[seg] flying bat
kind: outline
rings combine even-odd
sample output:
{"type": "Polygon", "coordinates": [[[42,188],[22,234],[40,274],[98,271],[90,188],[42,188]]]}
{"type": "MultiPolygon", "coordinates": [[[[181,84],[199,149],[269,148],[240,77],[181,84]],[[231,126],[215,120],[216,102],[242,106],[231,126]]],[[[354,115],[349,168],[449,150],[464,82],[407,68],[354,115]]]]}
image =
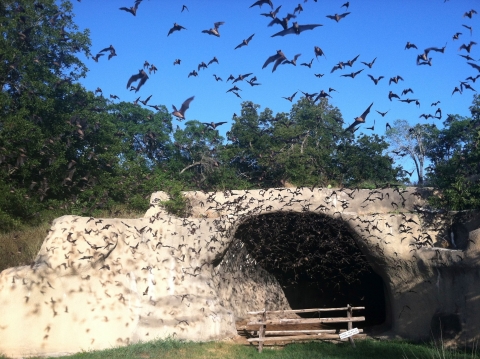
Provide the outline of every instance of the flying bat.
{"type": "Polygon", "coordinates": [[[353,132],[354,127],[362,123],[365,123],[367,115],[368,115],[373,104],[373,101],[371,104],[359,117],[355,118],[355,121],[344,131],[351,131],[353,132]]]}
{"type": "Polygon", "coordinates": [[[396,94],[391,91],[390,91],[388,95],[389,100],[392,101],[392,98],[396,98],[400,99],[400,97],[396,94]]]}
{"type": "Polygon", "coordinates": [[[238,88],[235,84],[235,86],[225,92],[227,93],[230,92],[239,91],[242,89],[238,88]]]}
{"type": "Polygon", "coordinates": [[[282,64],[291,64],[295,66],[296,66],[296,62],[299,56],[301,56],[301,54],[296,54],[292,60],[288,60],[288,59],[283,61],[282,64]]]}
{"type": "Polygon", "coordinates": [[[299,13],[303,11],[303,6],[302,8],[301,4],[297,4],[299,5],[294,9],[294,13],[295,15],[298,10],[298,14],[299,13]]]}
{"type": "Polygon", "coordinates": [[[248,82],[252,87],[258,85],[262,85],[259,83],[255,82],[256,80],[255,76],[254,78],[253,78],[249,80],[247,80],[247,84],[248,82]]]}
{"type": "Polygon", "coordinates": [[[400,80],[404,81],[404,80],[401,76],[397,75],[397,76],[390,78],[389,82],[389,86],[393,81],[396,84],[398,84],[399,79],[400,80]]]}
{"type": "Polygon", "coordinates": [[[323,51],[320,47],[316,46],[314,48],[314,52],[318,62],[318,56],[324,56],[326,59],[326,57],[323,51]]]}
{"type": "Polygon", "coordinates": [[[202,123],[207,127],[211,127],[213,129],[217,129],[215,128],[223,124],[224,124],[228,123],[225,121],[221,122],[214,123],[216,122],[206,123],[202,123]]]}
{"type": "Polygon", "coordinates": [[[422,117],[426,119],[427,120],[429,118],[433,118],[434,116],[430,114],[422,114],[418,117],[421,118],[422,118],[422,117]]]}
{"type": "Polygon", "coordinates": [[[466,78],[466,80],[470,80],[475,83],[475,82],[479,77],[480,79],[480,74],[478,74],[478,75],[474,77],[470,76],[466,78]]]}
{"type": "Polygon", "coordinates": [[[215,63],[219,64],[219,62],[217,58],[216,57],[215,55],[212,59],[212,60],[209,61],[207,65],[209,65],[213,63],[213,62],[217,62],[215,63]]]}
{"type": "Polygon", "coordinates": [[[331,73],[332,73],[337,70],[339,69],[343,69],[345,67],[345,63],[341,62],[340,62],[332,68],[331,73]]]}
{"type": "Polygon", "coordinates": [[[171,113],[176,117],[182,120],[186,119],[185,118],[185,113],[187,109],[188,109],[191,102],[194,98],[194,96],[191,97],[184,101],[179,111],[173,104],[172,106],[173,110],[175,110],[171,113]]]}
{"type": "MultiPolygon", "coordinates": [[[[440,48],[438,47],[430,47],[424,50],[425,57],[429,55],[427,54],[431,51],[433,51],[443,53],[445,52],[446,44],[445,46],[440,48]]],[[[426,60],[425,58],[424,60],[426,60]]]]}
{"type": "Polygon", "coordinates": [[[377,110],[375,111],[378,113],[383,117],[389,112],[389,110],[385,112],[381,112],[377,110]]]}
{"type": "Polygon", "coordinates": [[[276,15],[279,11],[282,5],[280,5],[280,7],[279,5],[275,11],[270,11],[270,13],[261,13],[261,15],[268,17],[272,17],[270,18],[275,19],[276,17],[276,15]]]}
{"type": "Polygon", "coordinates": [[[469,11],[464,13],[463,17],[467,17],[471,19],[473,15],[473,14],[477,14],[477,12],[473,9],[469,11]]]}
{"type": "Polygon", "coordinates": [[[291,102],[292,102],[293,98],[294,98],[298,91],[296,92],[292,95],[289,97],[281,97],[283,98],[291,102]]]}
{"type": "Polygon", "coordinates": [[[399,101],[404,102],[409,104],[409,103],[418,101],[418,99],[412,99],[406,98],[408,99],[399,99],[399,101]]]}
{"type": "Polygon", "coordinates": [[[311,93],[313,94],[306,93],[302,91],[300,91],[304,94],[305,98],[309,100],[309,101],[313,101],[313,97],[317,95],[317,93],[311,93]]]}
{"type": "Polygon", "coordinates": [[[455,87],[452,93],[452,97],[455,92],[460,92],[458,93],[462,94],[462,91],[457,87],[455,87]]]}
{"type": "Polygon", "coordinates": [[[251,73],[246,73],[248,74],[241,75],[241,74],[235,79],[234,79],[232,83],[234,83],[238,81],[244,81],[242,80],[246,78],[251,75],[253,74],[251,73]]]}
{"type": "Polygon", "coordinates": [[[359,70],[359,71],[348,74],[341,75],[341,77],[350,77],[355,78],[355,76],[362,72],[365,69],[363,69],[359,70]]]}
{"type": "Polygon", "coordinates": [[[343,18],[350,14],[350,12],[347,12],[347,13],[331,15],[330,15],[325,16],[337,22],[338,22],[343,18]]]}
{"type": "Polygon", "coordinates": [[[480,66],[476,64],[471,62],[467,62],[469,65],[476,69],[480,72],[480,66]]]}
{"type": "Polygon", "coordinates": [[[252,34],[251,36],[246,39],[243,40],[239,45],[235,47],[235,49],[248,45],[248,44],[252,39],[255,34],[252,34]]]}
{"type": "Polygon", "coordinates": [[[180,31],[182,29],[186,29],[186,28],[176,23],[174,23],[173,27],[170,29],[167,35],[167,37],[172,33],[175,31],[180,31]]]}
{"type": "Polygon", "coordinates": [[[469,29],[471,36],[472,34],[473,28],[470,26],[469,26],[462,24],[462,26],[468,29],[469,29]]]}
{"type": "Polygon", "coordinates": [[[373,62],[368,63],[364,62],[360,62],[370,68],[372,68],[372,67],[376,60],[376,56],[372,61],[373,62]]]}
{"type": "Polygon", "coordinates": [[[314,102],[318,101],[320,98],[333,97],[323,90],[321,90],[321,91],[315,99],[314,102]]]}
{"type": "Polygon", "coordinates": [[[293,22],[292,26],[273,35],[270,37],[280,36],[284,36],[290,34],[295,34],[299,35],[302,32],[307,30],[311,30],[319,26],[324,26],[320,24],[300,25],[296,22],[293,22]]]}
{"type": "Polygon", "coordinates": [[[309,63],[301,63],[301,66],[305,66],[309,68],[311,68],[313,61],[313,57],[309,63]]]}
{"type": "Polygon", "coordinates": [[[408,49],[413,48],[418,49],[418,48],[415,44],[408,42],[407,42],[405,46],[405,49],[408,49]]]}
{"type": "Polygon", "coordinates": [[[136,12],[138,8],[138,7],[142,0],[136,0],[134,6],[130,7],[131,8],[124,7],[118,8],[121,10],[127,11],[128,12],[135,16],[136,16],[136,12]]]}
{"type": "Polygon", "coordinates": [[[99,57],[104,56],[104,54],[102,53],[98,53],[94,58],[92,55],[92,59],[96,62],[98,62],[99,57]]]}
{"type": "Polygon", "coordinates": [[[461,85],[460,86],[461,91],[463,92],[463,88],[469,89],[476,92],[476,90],[467,83],[465,82],[460,82],[461,85]]]}
{"type": "Polygon", "coordinates": [[[146,72],[142,69],[140,69],[138,74],[132,75],[128,80],[126,88],[128,89],[132,83],[138,81],[136,80],[141,80],[136,88],[135,92],[138,92],[140,88],[146,81],[149,78],[146,72]]]}
{"type": "Polygon", "coordinates": [[[140,101],[143,105],[147,106],[148,101],[149,101],[152,96],[151,94],[150,96],[149,96],[144,100],[140,100],[140,101]]]}
{"type": "Polygon", "coordinates": [[[222,21],[220,22],[215,22],[214,24],[214,28],[212,28],[208,30],[203,30],[202,33],[206,33],[210,35],[214,35],[215,36],[220,37],[220,34],[218,30],[219,26],[223,25],[225,23],[222,21]]]}
{"type": "Polygon", "coordinates": [[[101,52],[105,52],[109,51],[115,53],[115,49],[111,44],[110,46],[99,51],[101,54],[101,52]]]}
{"type": "Polygon", "coordinates": [[[258,5],[261,8],[263,4],[267,4],[271,6],[272,10],[273,9],[273,5],[271,1],[272,0],[261,0],[257,1],[249,7],[251,8],[258,5]]]}
{"type": "Polygon", "coordinates": [[[345,63],[344,64],[345,66],[349,66],[352,67],[354,63],[358,58],[361,55],[357,55],[356,57],[350,60],[349,60],[345,63]]]}
{"type": "Polygon", "coordinates": [[[274,72],[278,66],[279,65],[285,60],[286,60],[286,56],[284,54],[281,50],[277,50],[277,54],[270,56],[266,61],[262,67],[262,69],[269,65],[270,63],[275,61],[274,68],[273,66],[272,72],[274,72]]]}
{"type": "Polygon", "coordinates": [[[296,15],[288,13],[286,17],[284,17],[281,21],[279,18],[275,17],[268,25],[269,27],[275,25],[273,24],[278,24],[282,26],[285,30],[288,29],[288,21],[292,18],[296,18],[296,15]]]}
{"type": "Polygon", "coordinates": [[[470,41],[470,43],[468,45],[466,44],[461,45],[459,49],[459,51],[463,49],[465,49],[469,54],[472,46],[472,45],[476,45],[477,43],[473,41],[470,41]]]}
{"type": "Polygon", "coordinates": [[[458,55],[464,58],[469,61],[475,61],[475,59],[474,59],[468,55],[462,55],[460,54],[458,55]]]}

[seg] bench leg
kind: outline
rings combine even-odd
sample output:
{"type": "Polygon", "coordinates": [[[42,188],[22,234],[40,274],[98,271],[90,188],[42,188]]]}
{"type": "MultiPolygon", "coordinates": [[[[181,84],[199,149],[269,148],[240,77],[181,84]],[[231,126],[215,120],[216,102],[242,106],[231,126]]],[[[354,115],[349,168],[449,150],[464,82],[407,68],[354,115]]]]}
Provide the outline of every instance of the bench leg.
{"type": "MultiPolygon", "coordinates": [[[[266,326],[265,324],[261,326],[259,332],[259,340],[260,338],[258,350],[261,353],[263,349],[263,345],[264,343],[262,339],[265,337],[266,326]]],[[[264,312],[262,315],[262,322],[266,323],[266,311],[264,311],[264,312]]]]}
{"type": "MultiPolygon", "coordinates": [[[[352,310],[350,305],[348,303],[347,305],[348,309],[347,310],[347,316],[348,318],[352,318],[353,310],[352,310]]],[[[354,348],[356,347],[354,342],[353,337],[348,337],[349,341],[354,348]]],[[[353,328],[352,323],[350,320],[347,325],[348,330],[354,329],[353,328]]]]}
{"type": "Polygon", "coordinates": [[[265,336],[266,325],[262,325],[260,328],[259,333],[259,340],[260,338],[258,350],[261,353],[263,349],[263,347],[264,341],[262,340],[265,336]]]}

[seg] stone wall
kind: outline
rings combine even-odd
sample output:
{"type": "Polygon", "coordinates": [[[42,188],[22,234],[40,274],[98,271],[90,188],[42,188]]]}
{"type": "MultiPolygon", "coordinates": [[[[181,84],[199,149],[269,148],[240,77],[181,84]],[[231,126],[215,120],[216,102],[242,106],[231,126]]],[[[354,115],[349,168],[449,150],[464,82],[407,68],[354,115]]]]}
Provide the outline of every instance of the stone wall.
{"type": "Polygon", "coordinates": [[[256,264],[254,259],[249,254],[246,250],[244,244],[238,240],[234,240],[219,264],[214,269],[213,282],[217,290],[219,300],[221,305],[233,312],[237,321],[247,320],[250,316],[246,313],[250,311],[274,308],[276,310],[287,309],[291,309],[282,289],[275,277],[256,264]]]}
{"type": "Polygon", "coordinates": [[[476,310],[480,294],[479,278],[480,222],[477,217],[468,217],[464,214],[447,215],[425,209],[424,193],[412,188],[405,189],[363,190],[305,188],[279,188],[266,190],[208,193],[190,192],[184,193],[192,208],[188,218],[178,218],[165,212],[160,202],[166,195],[160,192],[152,195],[150,208],[144,218],[124,220],[65,216],[55,220],[33,265],[7,269],[0,274],[0,353],[12,357],[74,353],[84,350],[99,349],[167,336],[198,341],[223,339],[236,335],[235,320],[244,317],[247,310],[288,308],[288,303],[275,278],[256,266],[245,267],[245,271],[236,273],[231,268],[253,263],[235,239],[236,229],[249,217],[277,211],[314,212],[341,219],[349,225],[359,247],[385,283],[391,321],[391,335],[417,340],[427,339],[440,322],[450,338],[462,344],[480,339],[480,313],[476,310]]]}

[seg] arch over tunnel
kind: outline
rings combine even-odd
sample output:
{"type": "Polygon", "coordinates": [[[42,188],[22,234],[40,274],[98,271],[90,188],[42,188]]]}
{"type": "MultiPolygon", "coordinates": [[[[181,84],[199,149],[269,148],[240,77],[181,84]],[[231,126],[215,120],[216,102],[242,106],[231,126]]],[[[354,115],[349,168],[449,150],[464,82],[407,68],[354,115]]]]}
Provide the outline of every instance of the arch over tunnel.
{"type": "Polygon", "coordinates": [[[256,263],[277,279],[292,309],[332,307],[342,307],[348,304],[367,307],[363,313],[366,318],[365,327],[387,329],[389,325],[388,316],[389,310],[382,278],[375,272],[355,240],[355,235],[346,222],[340,219],[312,212],[277,212],[250,217],[238,227],[234,237],[243,243],[246,251],[256,263]]]}

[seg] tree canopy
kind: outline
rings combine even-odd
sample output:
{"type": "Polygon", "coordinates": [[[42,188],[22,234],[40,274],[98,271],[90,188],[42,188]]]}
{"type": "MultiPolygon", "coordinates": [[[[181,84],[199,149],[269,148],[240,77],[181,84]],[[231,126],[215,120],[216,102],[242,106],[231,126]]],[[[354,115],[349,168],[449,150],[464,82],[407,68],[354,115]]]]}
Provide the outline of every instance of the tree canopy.
{"type": "Polygon", "coordinates": [[[430,185],[440,190],[441,195],[433,199],[434,204],[452,210],[475,209],[480,208],[480,96],[476,94],[470,107],[471,117],[463,117],[456,115],[449,115],[443,124],[443,129],[439,130],[435,140],[431,141],[427,155],[432,162],[428,169],[428,181],[430,185]]]}
{"type": "Polygon", "coordinates": [[[385,136],[360,134],[344,130],[341,110],[331,105],[326,97],[315,101],[303,97],[293,104],[290,111],[274,114],[272,110],[250,101],[243,102],[238,116],[234,115],[231,127],[223,138],[217,129],[231,119],[219,119],[209,124],[194,119],[174,128],[171,115],[165,106],[143,107],[139,103],[113,102],[84,88],[77,81],[87,75],[87,69],[78,56],[83,53],[90,57],[90,42],[88,30],[80,32],[74,22],[71,2],[47,0],[41,2],[7,0],[0,3],[0,162],[0,228],[17,228],[21,223],[36,220],[46,211],[53,210],[86,215],[118,203],[131,208],[146,209],[150,193],[160,189],[177,195],[182,190],[223,190],[286,186],[326,186],[373,187],[405,183],[405,171],[394,162],[387,139],[394,144],[393,154],[410,156],[416,167],[420,186],[424,181],[442,190],[443,196],[434,203],[453,209],[478,208],[480,195],[480,97],[476,94],[471,108],[471,119],[449,114],[441,130],[434,125],[416,125],[412,127],[400,119],[385,136]]]}

